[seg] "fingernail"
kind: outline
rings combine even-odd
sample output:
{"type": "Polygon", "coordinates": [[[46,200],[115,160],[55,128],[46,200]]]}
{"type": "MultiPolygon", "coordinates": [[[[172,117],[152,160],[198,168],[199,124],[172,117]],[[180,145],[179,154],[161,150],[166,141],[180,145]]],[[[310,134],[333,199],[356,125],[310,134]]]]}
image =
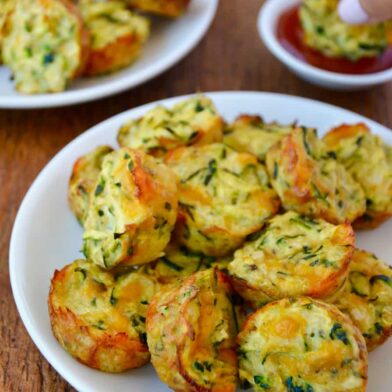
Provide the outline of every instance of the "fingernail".
{"type": "Polygon", "coordinates": [[[339,3],[338,10],[339,14],[342,20],[348,23],[353,24],[361,24],[365,23],[369,21],[369,15],[365,11],[362,6],[359,0],[343,0],[339,3]]]}

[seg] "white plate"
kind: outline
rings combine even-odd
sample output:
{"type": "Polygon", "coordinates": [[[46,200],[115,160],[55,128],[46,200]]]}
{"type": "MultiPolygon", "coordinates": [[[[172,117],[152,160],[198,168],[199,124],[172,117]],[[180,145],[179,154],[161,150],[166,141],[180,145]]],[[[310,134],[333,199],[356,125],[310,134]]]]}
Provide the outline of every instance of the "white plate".
{"type": "MultiPolygon", "coordinates": [[[[51,333],[47,308],[47,297],[50,280],[55,269],[59,269],[80,256],[82,230],[67,205],[67,185],[73,163],[76,158],[101,144],[116,145],[115,138],[119,126],[130,117],[137,117],[158,103],[152,103],[117,115],[88,130],[69,144],[52,159],[39,175],[26,195],[17,215],[12,234],[9,263],[11,280],[15,301],[26,328],[38,348],[55,369],[70,383],[80,391],[102,392],[113,391],[157,392],[169,390],[158,379],[151,366],[117,375],[106,374],[91,369],[77,362],[62,349],[51,333]]],[[[317,127],[322,135],[328,128],[343,123],[365,122],[388,143],[392,145],[392,133],[386,128],[368,119],[351,112],[319,102],[289,96],[265,93],[247,92],[222,92],[208,94],[214,101],[220,112],[227,120],[231,120],[241,113],[261,114],[266,120],[277,120],[288,123],[298,120],[301,124],[317,127]]],[[[368,392],[392,391],[392,339],[370,355],[370,378],[368,392]]],[[[359,234],[357,242],[359,246],[374,252],[387,261],[392,262],[392,220],[373,231],[359,234]]],[[[166,105],[171,105],[183,97],[160,101],[166,105]]]]}
{"type": "Polygon", "coordinates": [[[0,108],[44,108],[68,105],[94,100],[121,92],[141,84],[160,74],[178,62],[193,49],[206,33],[215,15],[219,0],[192,0],[188,9],[184,15],[174,20],[153,17],[152,33],[143,50],[140,57],[135,63],[124,69],[109,75],[90,78],[80,78],[74,81],[66,91],[54,94],[28,95],[22,95],[16,91],[10,79],[10,71],[4,66],[0,66],[0,108]]]}
{"type": "Polygon", "coordinates": [[[309,64],[298,58],[287,50],[280,42],[277,37],[276,31],[279,18],[283,12],[300,3],[300,0],[267,0],[260,11],[258,21],[258,28],[260,36],[271,53],[280,61],[287,66],[290,70],[303,79],[313,84],[326,88],[334,90],[358,90],[367,88],[387,82],[392,80],[392,68],[383,71],[361,75],[352,75],[333,72],[321,69],[309,64]]]}

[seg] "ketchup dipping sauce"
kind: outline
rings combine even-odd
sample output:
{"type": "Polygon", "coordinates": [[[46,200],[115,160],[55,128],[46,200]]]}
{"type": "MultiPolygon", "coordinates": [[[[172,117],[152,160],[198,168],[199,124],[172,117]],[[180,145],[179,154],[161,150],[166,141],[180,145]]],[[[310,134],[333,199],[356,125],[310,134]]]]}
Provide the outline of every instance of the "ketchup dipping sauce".
{"type": "Polygon", "coordinates": [[[304,43],[303,36],[304,35],[299,15],[299,6],[295,6],[282,14],[278,20],[277,35],[278,39],[284,48],[296,57],[316,67],[329,71],[347,74],[366,74],[378,72],[388,69],[392,67],[392,47],[389,47],[381,56],[373,57],[366,57],[354,62],[348,59],[327,57],[320,52],[309,47],[304,43]]]}

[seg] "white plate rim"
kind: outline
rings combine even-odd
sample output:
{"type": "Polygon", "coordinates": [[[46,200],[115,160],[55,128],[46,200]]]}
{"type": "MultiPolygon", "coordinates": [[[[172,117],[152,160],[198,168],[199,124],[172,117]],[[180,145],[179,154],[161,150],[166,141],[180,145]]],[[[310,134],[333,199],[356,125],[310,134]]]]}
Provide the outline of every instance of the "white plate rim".
{"type": "MultiPolygon", "coordinates": [[[[205,8],[201,17],[199,30],[190,34],[189,39],[179,50],[173,50],[163,60],[150,65],[142,71],[135,74],[126,75],[118,79],[91,86],[84,87],[79,90],[73,90],[50,94],[27,95],[19,94],[14,96],[0,95],[0,108],[7,109],[33,109],[59,107],[97,100],[109,96],[120,93],[124,91],[138,86],[152,79],[166,71],[180,61],[195,48],[207,33],[215,17],[219,4],[219,0],[208,0],[203,3],[205,8]]],[[[177,22],[174,19],[173,23],[177,22]]]]}
{"type": "MultiPolygon", "coordinates": [[[[187,94],[148,103],[128,110],[111,117],[90,128],[71,141],[58,152],[45,166],[37,176],[26,193],[18,210],[12,230],[9,251],[9,269],[12,292],[19,314],[27,331],[34,343],[41,353],[59,374],[73,386],[81,391],[93,391],[84,380],[74,379],[56,356],[52,355],[45,342],[39,335],[39,330],[34,329],[32,320],[32,316],[28,304],[25,300],[22,287],[18,278],[18,244],[24,229],[23,220],[26,219],[26,213],[27,207],[34,194],[44,180],[47,172],[70,151],[85,139],[94,133],[107,128],[111,123],[125,120],[139,115],[149,109],[159,104],[170,105],[194,95],[195,94],[187,94]]],[[[214,101],[226,101],[234,100],[238,97],[251,97],[255,99],[262,96],[272,99],[282,99],[294,102],[299,101],[305,104],[315,105],[319,107],[324,107],[338,112],[343,117],[346,115],[355,116],[358,120],[366,123],[372,128],[376,128],[380,129],[384,132],[391,133],[390,129],[366,117],[340,107],[319,101],[292,95],[265,92],[247,91],[221,91],[204,93],[214,101]]]]}
{"type": "Polygon", "coordinates": [[[300,0],[267,0],[260,9],[257,22],[259,34],[265,44],[273,55],[283,63],[288,65],[300,73],[325,82],[333,81],[352,86],[363,86],[379,84],[392,80],[392,67],[386,70],[368,74],[355,75],[345,74],[324,70],[307,63],[298,58],[286,50],[281,44],[277,38],[275,32],[278,17],[282,8],[287,9],[295,5],[300,3],[300,0]]]}

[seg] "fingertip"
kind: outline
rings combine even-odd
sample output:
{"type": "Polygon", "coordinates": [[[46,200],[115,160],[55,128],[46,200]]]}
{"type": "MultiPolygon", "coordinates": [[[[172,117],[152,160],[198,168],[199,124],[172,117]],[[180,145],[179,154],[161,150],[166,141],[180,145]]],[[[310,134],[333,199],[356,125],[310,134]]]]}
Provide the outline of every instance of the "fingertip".
{"type": "Polygon", "coordinates": [[[351,24],[361,24],[369,22],[369,15],[365,11],[362,6],[359,0],[341,0],[338,7],[338,11],[339,15],[344,22],[351,24]]]}

